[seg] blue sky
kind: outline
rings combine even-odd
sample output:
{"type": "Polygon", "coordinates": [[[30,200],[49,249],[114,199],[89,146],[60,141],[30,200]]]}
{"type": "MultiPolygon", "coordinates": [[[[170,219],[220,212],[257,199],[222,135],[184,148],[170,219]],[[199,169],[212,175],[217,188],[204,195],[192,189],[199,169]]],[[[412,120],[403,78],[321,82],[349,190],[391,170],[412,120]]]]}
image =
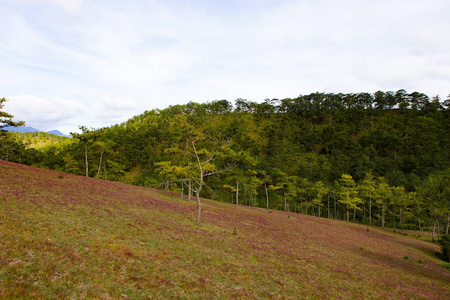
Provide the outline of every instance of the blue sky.
{"type": "Polygon", "coordinates": [[[136,0],[124,1],[106,0],[0,0],[0,16],[2,23],[0,34],[0,96],[8,99],[5,110],[31,126],[44,130],[58,129],[66,133],[77,130],[79,125],[90,127],[101,127],[122,122],[143,111],[191,101],[202,102],[218,99],[234,100],[241,97],[259,102],[267,98],[286,98],[314,92],[374,92],[378,90],[397,90],[418,91],[445,99],[450,91],[450,2],[446,0],[353,0],[331,1],[260,0],[246,1],[170,0],[166,1],[136,0]]]}

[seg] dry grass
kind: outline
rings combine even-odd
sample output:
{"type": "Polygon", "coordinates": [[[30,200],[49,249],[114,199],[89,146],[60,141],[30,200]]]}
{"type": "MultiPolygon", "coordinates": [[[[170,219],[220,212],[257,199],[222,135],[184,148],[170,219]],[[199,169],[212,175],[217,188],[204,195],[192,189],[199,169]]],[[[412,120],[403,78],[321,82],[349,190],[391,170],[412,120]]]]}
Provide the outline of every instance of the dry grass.
{"type": "Polygon", "coordinates": [[[192,299],[203,298],[276,298],[287,299],[310,298],[360,299],[364,298],[427,299],[450,299],[450,271],[440,266],[434,253],[440,249],[435,244],[363,226],[289,213],[244,207],[204,200],[203,224],[195,225],[196,204],[159,191],[100,180],[81,177],[0,161],[0,298],[30,297],[41,298],[159,299],[172,298],[192,299]]]}

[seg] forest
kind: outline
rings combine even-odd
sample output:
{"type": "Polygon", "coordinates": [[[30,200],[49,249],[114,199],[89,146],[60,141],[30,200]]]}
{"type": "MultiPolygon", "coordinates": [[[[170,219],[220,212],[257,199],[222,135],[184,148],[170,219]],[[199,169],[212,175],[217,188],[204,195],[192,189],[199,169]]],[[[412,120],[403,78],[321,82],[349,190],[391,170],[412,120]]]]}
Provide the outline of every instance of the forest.
{"type": "Polygon", "coordinates": [[[233,102],[217,100],[206,103],[191,103],[146,111],[120,124],[97,129],[80,126],[81,133],[72,133],[73,138],[64,138],[43,134],[1,132],[0,159],[12,161],[54,170],[176,192],[183,199],[197,201],[199,206],[197,222],[201,220],[201,197],[242,205],[281,210],[402,230],[407,229],[432,231],[433,239],[449,232],[450,213],[450,97],[443,102],[438,96],[432,98],[422,93],[399,90],[395,92],[355,93],[314,93],[286,99],[267,99],[261,103],[239,98],[233,102]]]}

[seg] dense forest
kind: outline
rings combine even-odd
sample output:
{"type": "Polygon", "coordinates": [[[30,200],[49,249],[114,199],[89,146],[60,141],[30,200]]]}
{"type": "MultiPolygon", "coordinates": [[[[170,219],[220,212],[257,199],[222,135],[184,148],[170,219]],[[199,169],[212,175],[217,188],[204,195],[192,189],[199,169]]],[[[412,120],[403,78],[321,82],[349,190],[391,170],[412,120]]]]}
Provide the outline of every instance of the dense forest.
{"type": "MultiPolygon", "coordinates": [[[[65,172],[169,190],[179,193],[182,198],[204,197],[245,205],[276,209],[399,229],[431,230],[434,238],[441,233],[448,233],[450,218],[450,96],[446,101],[417,92],[409,93],[404,90],[385,92],[346,94],[315,93],[291,99],[267,99],[261,103],[238,99],[233,103],[224,99],[201,104],[193,102],[145,112],[121,124],[99,129],[80,127],[81,133],[73,133],[73,138],[52,138],[44,133],[40,142],[32,140],[37,134],[1,133],[0,158],[65,172]]],[[[199,220],[200,222],[201,203],[199,198],[199,220]]]]}

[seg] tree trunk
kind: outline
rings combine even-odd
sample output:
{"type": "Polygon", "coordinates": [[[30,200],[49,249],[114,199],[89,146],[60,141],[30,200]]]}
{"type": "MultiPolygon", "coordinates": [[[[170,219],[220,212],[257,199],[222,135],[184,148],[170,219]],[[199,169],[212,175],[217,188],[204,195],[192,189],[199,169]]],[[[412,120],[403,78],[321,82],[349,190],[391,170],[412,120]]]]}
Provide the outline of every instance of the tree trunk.
{"type": "Polygon", "coordinates": [[[88,163],[88,159],[87,144],[85,144],[85,163],[86,173],[86,177],[89,177],[89,170],[88,163]]]}
{"type": "Polygon", "coordinates": [[[203,183],[203,172],[204,171],[200,170],[200,181],[199,186],[196,192],[198,208],[197,220],[197,224],[199,224],[201,221],[201,217],[202,207],[200,198],[200,194],[202,189],[203,183]]]}
{"type": "Polygon", "coordinates": [[[346,222],[349,223],[349,208],[347,204],[346,210],[346,214],[347,218],[346,217],[346,222]]]}
{"type": "Polygon", "coordinates": [[[306,211],[306,215],[308,215],[308,198],[306,195],[305,200],[305,205],[306,211]]]}
{"type": "Polygon", "coordinates": [[[247,189],[245,184],[244,186],[244,203],[243,201],[244,205],[245,205],[249,206],[249,202],[247,196],[247,189]]]}
{"type": "Polygon", "coordinates": [[[347,195],[347,203],[346,207],[347,213],[347,224],[349,221],[349,192],[348,188],[346,189],[347,195]]]}
{"type": "Polygon", "coordinates": [[[383,203],[382,208],[382,228],[386,227],[385,226],[385,207],[383,203]]]}
{"type": "Polygon", "coordinates": [[[366,203],[367,202],[363,201],[363,218],[362,223],[365,224],[366,210],[366,203]]]}
{"type": "Polygon", "coordinates": [[[190,201],[192,197],[193,192],[192,187],[192,181],[190,177],[188,180],[188,200],[190,201]]]}
{"type": "Polygon", "coordinates": [[[184,188],[185,182],[183,179],[181,182],[181,192],[180,199],[183,200],[184,198],[184,188]]]}
{"type": "Polygon", "coordinates": [[[447,220],[446,231],[446,235],[450,234],[449,233],[450,218],[450,215],[448,215],[447,220]]]}
{"type": "Polygon", "coordinates": [[[314,206],[313,199],[310,199],[310,201],[312,209],[312,215],[315,216],[315,210],[314,206]]]}
{"type": "Polygon", "coordinates": [[[436,219],[433,224],[432,237],[432,241],[435,242],[436,240],[436,232],[435,234],[436,226],[436,219]]]}
{"type": "Polygon", "coordinates": [[[440,238],[440,234],[441,232],[439,218],[437,218],[437,238],[439,239],[440,238]]]}
{"type": "Polygon", "coordinates": [[[330,216],[330,194],[331,193],[327,192],[327,217],[328,219],[332,218],[330,216]]]}
{"type": "Polygon", "coordinates": [[[394,228],[394,232],[396,232],[396,221],[395,212],[393,215],[393,222],[394,228]]]}
{"type": "Polygon", "coordinates": [[[373,198],[369,197],[369,224],[371,227],[372,223],[372,199],[373,198]]]}
{"type": "Polygon", "coordinates": [[[201,220],[201,214],[202,208],[201,204],[200,195],[203,185],[204,175],[204,171],[203,166],[200,160],[197,150],[195,146],[195,142],[193,141],[192,140],[192,144],[197,161],[199,169],[200,178],[199,185],[197,191],[197,201],[198,207],[197,224],[199,224],[201,220]]]}
{"type": "Polygon", "coordinates": [[[334,208],[334,218],[337,219],[338,219],[337,212],[337,206],[335,194],[333,191],[334,208]]]}
{"type": "Polygon", "coordinates": [[[400,209],[400,219],[401,231],[403,234],[403,220],[402,209],[400,209]]]}
{"type": "Polygon", "coordinates": [[[200,193],[201,189],[200,187],[197,191],[197,199],[198,209],[197,219],[196,221],[198,225],[201,221],[201,215],[202,207],[200,199],[200,193]]]}
{"type": "Polygon", "coordinates": [[[203,171],[201,167],[200,169],[200,179],[199,186],[197,190],[197,200],[198,208],[197,223],[200,223],[201,221],[201,217],[202,207],[200,198],[200,194],[203,186],[203,171]]]}
{"type": "Polygon", "coordinates": [[[240,182],[236,181],[236,207],[238,206],[239,202],[239,183],[240,182]]]}
{"type": "Polygon", "coordinates": [[[264,184],[266,197],[266,209],[270,208],[269,207],[269,198],[268,193],[267,184],[264,184]]]}
{"type": "Polygon", "coordinates": [[[96,178],[99,178],[100,171],[101,169],[103,154],[105,152],[101,152],[99,164],[99,166],[96,178]]]}
{"type": "Polygon", "coordinates": [[[107,180],[106,164],[106,157],[104,157],[103,170],[104,168],[104,179],[107,180]]]}
{"type": "MultiPolygon", "coordinates": [[[[380,206],[379,202],[377,206],[378,210],[378,216],[380,216],[380,206]]],[[[380,220],[378,218],[377,221],[377,225],[378,225],[380,220]]]]}

